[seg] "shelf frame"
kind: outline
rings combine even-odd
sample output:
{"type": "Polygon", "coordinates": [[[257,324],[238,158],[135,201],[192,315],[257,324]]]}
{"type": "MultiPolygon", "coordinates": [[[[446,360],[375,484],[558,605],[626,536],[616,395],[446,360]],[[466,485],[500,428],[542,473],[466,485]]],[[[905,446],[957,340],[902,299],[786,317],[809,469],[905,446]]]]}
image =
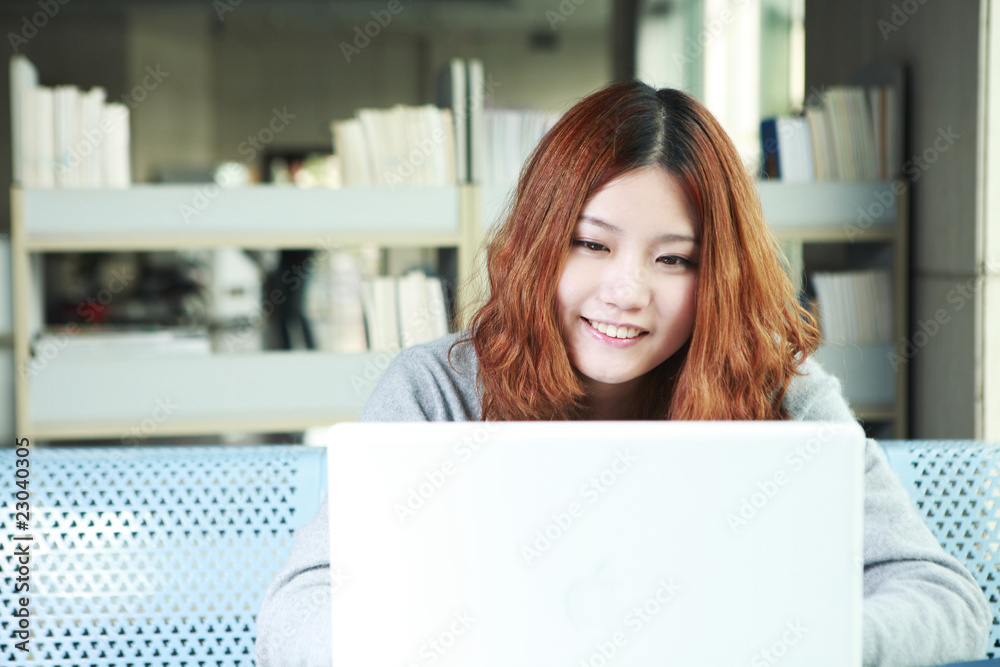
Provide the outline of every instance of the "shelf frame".
{"type": "MultiPolygon", "coordinates": [[[[481,297],[484,287],[482,271],[477,266],[489,225],[501,209],[507,190],[469,185],[439,188],[348,188],[333,190],[265,186],[215,191],[192,223],[185,221],[181,206],[208,192],[204,186],[143,185],[119,190],[12,190],[11,260],[13,281],[16,432],[21,436],[55,440],[78,438],[112,437],[128,424],[114,419],[77,420],[63,423],[52,419],[32,420],[32,386],[27,370],[31,359],[33,264],[45,253],[174,250],[237,247],[252,249],[355,247],[372,244],[382,247],[457,247],[460,299],[481,297]],[[275,225],[275,220],[299,220],[296,224],[275,225]]],[[[879,242],[893,244],[894,321],[896,353],[902,355],[908,324],[908,190],[905,181],[874,183],[813,183],[809,184],[757,183],[764,215],[779,243],[879,242]],[[891,203],[884,193],[893,192],[891,203]]],[[[162,425],[162,435],[204,435],[237,429],[241,432],[291,432],[357,416],[357,404],[345,409],[332,405],[327,408],[288,417],[263,414],[251,406],[244,415],[202,416],[162,425]]],[[[854,406],[860,418],[890,421],[896,438],[905,438],[908,424],[908,371],[906,362],[898,368],[893,406],[854,406]]],[[[459,316],[467,316],[472,305],[459,301],[459,316]]],[[[263,361],[247,359],[248,369],[263,361]]],[[[314,358],[321,365],[330,361],[314,358]]]]}
{"type": "MultiPolygon", "coordinates": [[[[32,267],[45,253],[188,250],[238,247],[250,249],[351,248],[373,245],[385,248],[422,247],[456,248],[459,285],[466,285],[473,263],[475,232],[469,229],[471,186],[377,188],[309,189],[275,186],[223,189],[212,186],[140,185],[121,189],[12,189],[11,261],[14,284],[15,429],[18,436],[44,440],[115,438],[149,414],[150,406],[119,415],[90,401],[92,415],[61,419],[37,414],[58,392],[51,382],[41,381],[32,366],[31,340],[39,331],[38,317],[32,318],[32,303],[42,292],[32,267]],[[208,202],[193,216],[182,207],[200,197],[208,202]]],[[[280,350],[257,354],[222,354],[205,357],[128,360],[149,372],[146,390],[177,365],[199,375],[202,385],[217,376],[221,384],[195,400],[209,403],[195,416],[173,418],[157,425],[156,436],[196,436],[233,432],[291,432],[357,418],[367,394],[336,397],[329,406],[317,405],[309,390],[326,375],[358,374],[359,365],[384,371],[392,355],[383,352],[348,355],[308,352],[282,358],[280,350]],[[226,391],[225,382],[234,375],[259,377],[265,370],[289,392],[288,402],[311,407],[276,411],[267,394],[280,390],[272,385],[260,393],[260,400],[238,412],[211,413],[211,395],[226,391]],[[292,362],[300,379],[289,383],[275,377],[275,361],[292,362]],[[302,374],[312,374],[312,383],[301,381],[302,374]]],[[[122,363],[117,359],[86,361],[56,358],[48,372],[87,399],[89,372],[124,385],[128,377],[119,370],[109,373],[108,367],[122,363]]],[[[176,382],[172,385],[175,395],[185,388],[176,382]]],[[[128,394],[118,397],[127,404],[128,394]]]]}

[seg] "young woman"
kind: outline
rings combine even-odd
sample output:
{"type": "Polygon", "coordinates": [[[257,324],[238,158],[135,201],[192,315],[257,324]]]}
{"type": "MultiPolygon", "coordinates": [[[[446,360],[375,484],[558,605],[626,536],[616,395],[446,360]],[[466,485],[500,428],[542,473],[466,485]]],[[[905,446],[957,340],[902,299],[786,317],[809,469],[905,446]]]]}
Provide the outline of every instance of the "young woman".
{"type": "MultiPolygon", "coordinates": [[[[726,134],[705,108],[682,92],[629,82],[614,84],[582,100],[543,138],[522,172],[508,218],[490,241],[487,263],[490,293],[467,332],[404,351],[392,363],[363,410],[362,420],[485,420],[644,419],[731,420],[787,419],[845,421],[854,419],[837,382],[809,358],[820,338],[810,316],[799,307],[762,216],[755,188],[726,134]]],[[[866,452],[864,665],[923,665],[983,657],[991,618],[980,588],[958,562],[947,556],[919,518],[872,441],[866,452]]],[[[301,530],[290,562],[268,591],[258,618],[257,665],[329,665],[329,600],[332,587],[325,504],[312,524],[301,530]]]]}

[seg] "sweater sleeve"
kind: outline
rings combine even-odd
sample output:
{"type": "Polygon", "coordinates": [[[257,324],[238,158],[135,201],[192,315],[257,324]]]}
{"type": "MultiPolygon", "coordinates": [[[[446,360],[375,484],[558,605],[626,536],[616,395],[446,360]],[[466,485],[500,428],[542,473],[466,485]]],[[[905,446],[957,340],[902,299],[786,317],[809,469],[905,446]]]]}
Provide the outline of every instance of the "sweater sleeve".
{"type": "MultiPolygon", "coordinates": [[[[328,522],[328,502],[325,497],[316,516],[309,524],[297,529],[291,558],[267,590],[258,615],[255,652],[257,667],[329,667],[331,661],[330,606],[340,584],[349,585],[349,574],[342,573],[331,563],[328,522]]],[[[360,421],[458,421],[478,419],[478,399],[475,392],[475,366],[469,363],[468,354],[461,351],[452,359],[449,355],[454,336],[431,344],[407,349],[395,357],[375,387],[360,416],[360,421]]]]}
{"type": "MultiPolygon", "coordinates": [[[[865,667],[898,667],[936,664],[984,658],[992,617],[981,589],[972,577],[955,558],[947,554],[918,515],[908,495],[890,468],[877,443],[869,438],[865,449],[863,655],[865,667]]],[[[795,419],[837,421],[853,417],[842,395],[839,381],[808,359],[801,369],[805,374],[787,393],[786,404],[795,419]]]]}

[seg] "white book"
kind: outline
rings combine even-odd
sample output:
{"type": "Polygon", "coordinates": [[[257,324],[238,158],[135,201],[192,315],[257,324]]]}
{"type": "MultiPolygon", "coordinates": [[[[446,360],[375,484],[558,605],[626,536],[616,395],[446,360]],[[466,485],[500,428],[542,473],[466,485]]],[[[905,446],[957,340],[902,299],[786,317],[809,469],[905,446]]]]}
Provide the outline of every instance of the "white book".
{"type": "Polygon", "coordinates": [[[813,180],[812,161],[811,151],[808,142],[808,124],[805,118],[799,117],[778,117],[776,121],[779,152],[779,168],[782,182],[809,182],[813,180]]]}
{"type": "Polygon", "coordinates": [[[397,281],[400,334],[400,338],[403,348],[431,341],[435,338],[426,277],[422,271],[411,271],[397,281]]]}
{"type": "Polygon", "coordinates": [[[82,327],[77,335],[67,336],[62,332],[41,334],[31,343],[34,350],[44,350],[48,345],[59,348],[61,358],[90,358],[105,357],[112,354],[133,356],[190,355],[206,356],[212,353],[210,340],[205,330],[190,328],[171,328],[147,330],[137,330],[106,328],[90,328],[82,327]]]}
{"type": "Polygon", "coordinates": [[[444,144],[441,150],[442,158],[442,163],[444,164],[443,185],[452,185],[458,182],[458,168],[456,162],[456,154],[454,120],[453,115],[450,109],[441,109],[438,115],[440,125],[440,129],[444,138],[444,144]]]}
{"type": "Polygon", "coordinates": [[[873,272],[874,294],[874,301],[873,305],[876,324],[876,343],[891,343],[893,339],[893,309],[892,286],[892,277],[890,272],[886,270],[873,272]]]}
{"type": "Polygon", "coordinates": [[[362,285],[362,298],[368,334],[368,346],[370,351],[384,351],[392,353],[399,352],[400,346],[396,296],[396,281],[393,277],[379,276],[365,279],[362,285]]]}
{"type": "Polygon", "coordinates": [[[878,149],[874,129],[874,121],[868,97],[863,88],[853,88],[851,98],[853,102],[858,125],[858,138],[860,166],[860,180],[869,181],[879,180],[879,170],[878,149]]]}
{"type": "Polygon", "coordinates": [[[844,327],[841,338],[841,342],[848,343],[855,343],[859,338],[859,331],[856,299],[854,297],[853,287],[851,283],[851,276],[845,272],[837,272],[834,283],[837,305],[844,327]]]}
{"type": "Polygon", "coordinates": [[[457,58],[450,60],[448,81],[450,85],[450,107],[452,111],[455,153],[456,177],[458,183],[464,183],[470,181],[469,160],[469,108],[467,67],[464,60],[457,58]]]}
{"type": "Polygon", "coordinates": [[[356,113],[356,117],[360,125],[363,149],[367,154],[371,171],[370,175],[369,184],[376,185],[385,183],[384,171],[386,170],[385,157],[386,152],[383,148],[386,139],[384,124],[381,120],[381,111],[374,109],[359,109],[356,113]]]}
{"type": "MultiPolygon", "coordinates": [[[[15,158],[19,172],[14,179],[14,183],[27,187],[40,187],[40,171],[42,160],[40,138],[40,124],[45,122],[39,118],[39,99],[41,91],[41,87],[25,88],[20,92],[16,102],[20,112],[19,128],[16,137],[12,137],[13,141],[12,152],[15,144],[19,155],[15,158]]],[[[51,124],[51,113],[48,120],[51,124]]],[[[51,111],[51,96],[49,102],[51,111]]],[[[12,106],[16,103],[12,100],[12,106]]]]}
{"type": "Polygon", "coordinates": [[[427,157],[428,177],[428,183],[438,187],[455,183],[453,136],[450,110],[437,108],[431,105],[424,105],[420,110],[425,130],[430,153],[427,157]]]}
{"type": "Polygon", "coordinates": [[[406,184],[420,184],[420,165],[410,157],[410,147],[417,144],[412,138],[418,130],[408,128],[412,121],[412,114],[409,107],[398,105],[386,110],[377,110],[376,117],[380,126],[382,158],[383,165],[379,172],[380,184],[390,184],[388,177],[390,172],[403,175],[406,184]]]}
{"type": "Polygon", "coordinates": [[[470,162],[470,181],[479,184],[484,184],[487,146],[485,132],[485,76],[483,62],[478,59],[469,59],[468,64],[469,124],[470,162]]]}
{"type": "Polygon", "coordinates": [[[103,182],[102,165],[103,145],[107,138],[102,128],[103,110],[106,98],[105,89],[96,87],[82,94],[81,115],[82,136],[77,149],[80,154],[81,164],[80,185],[84,187],[100,188],[103,182]]]}
{"type": "Polygon", "coordinates": [[[9,66],[11,116],[11,134],[12,180],[15,184],[32,185],[25,182],[25,144],[33,141],[30,134],[25,131],[24,125],[25,119],[30,118],[30,109],[26,114],[24,96],[26,92],[35,89],[38,85],[38,71],[26,56],[18,54],[11,57],[9,66]]]}
{"type": "Polygon", "coordinates": [[[854,180],[853,159],[853,150],[850,135],[850,126],[844,101],[844,91],[839,88],[829,88],[825,96],[825,107],[828,117],[830,130],[829,141],[836,164],[834,180],[854,180]]]}
{"type": "Polygon", "coordinates": [[[894,86],[886,86],[885,91],[885,114],[886,154],[885,179],[896,178],[901,171],[904,161],[903,115],[901,105],[899,90],[894,86]]]}
{"type": "Polygon", "coordinates": [[[74,86],[57,86],[54,93],[55,107],[55,179],[57,187],[79,187],[81,183],[81,152],[79,148],[82,136],[80,120],[81,116],[82,98],[81,92],[74,86]]]}
{"type": "Polygon", "coordinates": [[[36,187],[51,188],[55,187],[55,109],[54,90],[49,87],[39,87],[34,90],[33,95],[35,110],[35,138],[34,142],[36,151],[34,168],[35,176],[35,183],[36,187]]]}
{"type": "Polygon", "coordinates": [[[104,133],[101,149],[101,177],[102,187],[120,188],[127,187],[131,184],[130,131],[130,110],[124,103],[110,103],[102,105],[101,112],[101,122],[104,133]]]}
{"type": "Polygon", "coordinates": [[[868,345],[875,342],[876,336],[874,322],[875,318],[872,277],[871,272],[864,271],[860,272],[852,272],[849,276],[851,280],[855,309],[857,314],[858,334],[854,342],[863,345],[868,345]]]}
{"type": "Polygon", "coordinates": [[[830,149],[827,144],[827,132],[824,112],[821,108],[810,107],[805,110],[806,119],[808,124],[815,180],[820,181],[830,180],[831,170],[829,166],[830,156],[830,149]]]}
{"type": "Polygon", "coordinates": [[[431,323],[431,340],[435,340],[448,334],[449,328],[447,308],[443,284],[442,280],[436,276],[429,276],[426,281],[428,307],[431,323]]]}
{"type": "Polygon", "coordinates": [[[374,184],[371,177],[372,169],[369,153],[360,121],[355,118],[331,123],[334,137],[335,151],[341,162],[342,176],[344,185],[355,186],[364,186],[374,184]]]}
{"type": "Polygon", "coordinates": [[[834,311],[834,298],[832,289],[829,279],[829,273],[816,273],[812,277],[819,313],[819,323],[822,339],[826,342],[836,342],[836,317],[834,311]]]}
{"type": "Polygon", "coordinates": [[[334,249],[329,252],[317,255],[315,267],[306,287],[304,308],[315,336],[318,349],[329,352],[346,353],[355,353],[367,350],[364,310],[362,300],[362,278],[357,256],[352,252],[341,249],[334,249]]]}

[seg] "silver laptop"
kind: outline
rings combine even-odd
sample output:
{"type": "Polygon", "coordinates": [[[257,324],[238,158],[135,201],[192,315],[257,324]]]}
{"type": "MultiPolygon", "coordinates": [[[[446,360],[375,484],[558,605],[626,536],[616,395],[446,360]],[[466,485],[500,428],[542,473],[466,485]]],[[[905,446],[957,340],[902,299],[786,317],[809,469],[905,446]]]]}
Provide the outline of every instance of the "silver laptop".
{"type": "Polygon", "coordinates": [[[649,667],[653,665],[713,665],[842,667],[861,666],[862,541],[864,437],[858,425],[793,422],[535,422],[531,423],[464,423],[340,424],[328,432],[331,568],[339,575],[332,601],[333,664],[337,667],[479,666],[649,667]]]}

